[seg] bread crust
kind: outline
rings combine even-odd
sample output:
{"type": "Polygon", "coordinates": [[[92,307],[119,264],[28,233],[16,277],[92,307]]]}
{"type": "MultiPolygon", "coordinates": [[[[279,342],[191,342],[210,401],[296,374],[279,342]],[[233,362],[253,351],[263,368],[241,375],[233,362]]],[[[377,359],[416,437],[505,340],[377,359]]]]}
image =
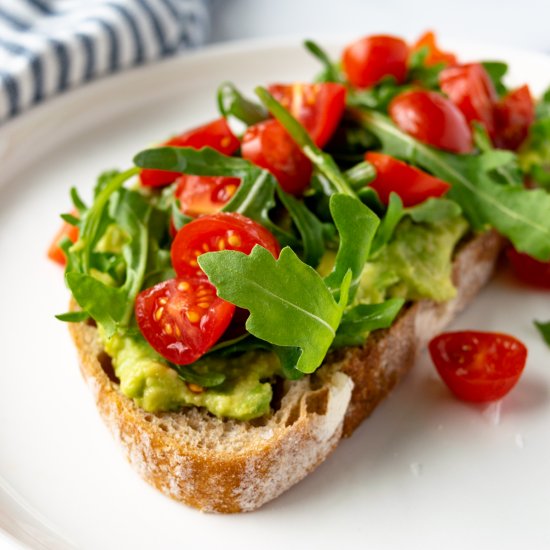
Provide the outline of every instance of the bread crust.
{"type": "Polygon", "coordinates": [[[95,328],[84,323],[70,324],[70,331],[79,354],[81,373],[93,391],[99,412],[116,439],[120,442],[128,459],[144,479],[172,498],[204,511],[228,513],[251,511],[276,497],[299,481],[326,459],[342,438],[350,435],[413,365],[418,351],[468,304],[490,277],[502,246],[502,239],[491,230],[472,239],[459,248],[453,264],[453,279],[458,290],[456,298],[443,304],[426,301],[417,302],[403,312],[391,328],[373,333],[364,346],[339,350],[329,355],[325,364],[316,374],[297,382],[287,382],[280,408],[269,417],[258,422],[241,422],[218,419],[197,408],[190,408],[178,413],[151,414],[144,411],[119,392],[116,382],[109,377],[102,365],[105,356],[95,328]]]}

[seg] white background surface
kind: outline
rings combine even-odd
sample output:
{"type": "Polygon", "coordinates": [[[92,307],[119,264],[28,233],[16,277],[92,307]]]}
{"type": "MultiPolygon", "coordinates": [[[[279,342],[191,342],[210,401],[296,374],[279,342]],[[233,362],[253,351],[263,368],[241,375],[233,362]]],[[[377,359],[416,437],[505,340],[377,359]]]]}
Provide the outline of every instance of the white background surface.
{"type": "MultiPolygon", "coordinates": [[[[213,93],[219,81],[230,77],[246,89],[268,80],[305,78],[317,68],[298,46],[271,49],[256,45],[246,52],[176,60],[98,84],[31,112],[14,133],[0,132],[0,159],[4,170],[0,177],[0,255],[2,262],[0,293],[0,332],[2,340],[0,380],[0,474],[25,501],[80,549],[134,548],[273,549],[305,547],[453,549],[546,550],[550,545],[550,418],[548,352],[530,321],[549,318],[547,295],[519,287],[506,274],[499,278],[454,326],[506,331],[516,335],[530,345],[529,367],[515,392],[502,402],[502,408],[467,406],[452,399],[436,377],[425,355],[411,376],[321,468],[292,490],[254,514],[239,516],[205,516],[168,500],[136,477],[98,418],[92,399],[76,368],[76,357],[65,330],[51,315],[65,308],[66,296],[59,270],[44,259],[44,251],[58,223],[55,213],[68,205],[68,189],[72,184],[88,190],[96,174],[104,168],[128,164],[134,151],[174,130],[197,124],[214,115],[213,93]],[[54,147],[48,157],[36,158],[46,147],[54,147]]],[[[550,80],[550,61],[505,53],[512,60],[518,80],[530,80],[538,91],[550,80]]],[[[23,520],[22,527],[45,548],[61,548],[58,542],[49,542],[39,521],[30,525],[14,501],[4,495],[0,501],[0,521],[23,520]]]]}
{"type": "Polygon", "coordinates": [[[212,35],[213,41],[254,37],[285,36],[292,35],[300,38],[322,34],[358,36],[374,33],[390,33],[414,38],[427,29],[436,29],[442,38],[457,39],[479,43],[501,44],[546,52],[550,52],[550,0],[544,0],[367,0],[214,0],[215,8],[212,35]]]}

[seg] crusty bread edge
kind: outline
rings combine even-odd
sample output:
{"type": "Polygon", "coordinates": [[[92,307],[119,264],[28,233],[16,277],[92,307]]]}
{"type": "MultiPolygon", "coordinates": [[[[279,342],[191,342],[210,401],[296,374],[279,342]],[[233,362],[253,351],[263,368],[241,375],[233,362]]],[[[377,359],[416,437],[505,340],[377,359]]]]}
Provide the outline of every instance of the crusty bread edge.
{"type": "MultiPolygon", "coordinates": [[[[106,374],[99,359],[102,352],[96,329],[83,323],[68,325],[79,355],[81,372],[94,394],[97,407],[104,421],[123,448],[128,459],[144,479],[172,498],[204,511],[228,513],[250,511],[273,499],[299,481],[326,459],[342,437],[349,436],[413,365],[417,353],[429,339],[442,330],[473,298],[491,276],[502,245],[502,239],[492,231],[477,236],[460,247],[453,264],[453,278],[458,291],[455,299],[442,304],[426,301],[418,302],[407,309],[390,329],[376,332],[368,340],[366,346],[339,350],[330,356],[313,383],[302,381],[303,387],[288,407],[294,410],[276,414],[268,424],[257,429],[250,428],[250,436],[240,453],[232,450],[193,447],[159,426],[154,415],[146,413],[119,392],[117,386],[106,374]]],[[[192,412],[170,413],[180,415],[199,414],[191,408],[192,412]]],[[[219,425],[223,420],[211,419],[219,425]]]]}

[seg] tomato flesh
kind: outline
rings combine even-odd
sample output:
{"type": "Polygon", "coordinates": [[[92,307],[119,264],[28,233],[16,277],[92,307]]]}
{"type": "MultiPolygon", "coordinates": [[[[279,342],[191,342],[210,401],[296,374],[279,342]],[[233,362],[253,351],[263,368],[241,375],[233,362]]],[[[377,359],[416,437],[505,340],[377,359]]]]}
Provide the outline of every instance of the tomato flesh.
{"type": "Polygon", "coordinates": [[[396,125],[406,133],[429,145],[455,153],[466,153],[471,152],[473,147],[471,130],[463,114],[450,100],[435,92],[420,90],[415,90],[401,93],[392,100],[389,106],[389,114],[396,125]]]}
{"type": "Polygon", "coordinates": [[[495,112],[496,134],[495,143],[498,147],[515,150],[523,143],[529,134],[529,130],[535,118],[535,106],[533,98],[527,85],[508,93],[495,107],[495,112]]]}
{"type": "Polygon", "coordinates": [[[436,37],[433,31],[428,31],[421,36],[414,45],[412,49],[413,51],[417,51],[427,46],[429,52],[424,63],[428,66],[432,66],[440,63],[444,63],[448,65],[453,65],[457,63],[457,57],[452,53],[443,51],[438,47],[436,37]]]}
{"type": "Polygon", "coordinates": [[[178,232],[172,244],[171,253],[172,264],[178,276],[182,277],[189,276],[206,278],[197,261],[200,255],[207,252],[223,250],[235,250],[248,254],[252,251],[253,247],[258,244],[271,252],[275,258],[279,256],[280,248],[274,236],[260,224],[240,214],[220,212],[209,216],[200,217],[183,226],[178,232]]]}
{"type": "Polygon", "coordinates": [[[140,330],[151,346],[167,360],[179,365],[190,364],[202,356],[221,336],[231,321],[236,306],[217,297],[215,287],[203,278],[186,277],[167,280],[143,291],[137,297],[135,307],[136,319],[140,330]]]}
{"type": "MultiPolygon", "coordinates": [[[[173,137],[163,143],[162,146],[183,147],[191,147],[196,149],[200,149],[204,147],[210,147],[225,155],[231,155],[237,151],[240,145],[239,141],[232,133],[225,119],[222,117],[211,122],[173,137]]],[[[152,169],[143,169],[140,174],[141,185],[152,187],[159,187],[168,185],[174,182],[181,173],[152,169]]]]}
{"type": "Polygon", "coordinates": [[[309,185],[312,172],[312,165],[310,160],[305,156],[280,123],[276,120],[271,119],[249,127],[243,136],[241,149],[243,158],[248,160],[272,173],[284,191],[294,195],[301,195],[309,185]]]}
{"type": "Polygon", "coordinates": [[[373,164],[376,170],[376,178],[369,184],[377,193],[382,203],[388,205],[390,195],[393,191],[399,195],[405,207],[409,207],[423,202],[432,197],[440,197],[452,187],[447,183],[415,167],[398,160],[388,155],[369,151],[365,156],[365,160],[373,164]]]}
{"type": "Polygon", "coordinates": [[[507,248],[507,257],[517,277],[522,281],[532,286],[544,289],[550,289],[550,261],[544,262],[535,259],[526,254],[518,252],[513,247],[507,248]]]}
{"type": "Polygon", "coordinates": [[[335,83],[319,83],[311,84],[295,83],[291,85],[275,84],[268,86],[269,92],[304,126],[317,146],[321,148],[328,142],[336,129],[344,112],[346,96],[346,90],[343,85],[335,83]]]}
{"type": "MultiPolygon", "coordinates": [[[[62,266],[66,266],[66,257],[59,245],[60,241],[67,237],[73,243],[77,241],[79,236],[79,229],[76,227],[64,221],[62,225],[56,234],[49,247],[47,254],[50,259],[62,266]]],[[[74,210],[71,215],[78,215],[74,210]]]]}
{"type": "Polygon", "coordinates": [[[479,62],[445,68],[440,74],[439,81],[442,90],[461,111],[468,122],[478,121],[484,125],[490,137],[494,140],[495,132],[495,123],[494,106],[498,98],[495,89],[489,76],[484,67],[479,62]]]}
{"type": "Polygon", "coordinates": [[[408,67],[409,48],[405,41],[397,37],[385,35],[373,35],[361,39],[349,45],[344,51],[342,59],[343,69],[350,83],[354,86],[360,88],[367,88],[375,85],[386,76],[393,76],[398,83],[403,83],[406,78],[408,67]]]}
{"type": "Polygon", "coordinates": [[[433,361],[441,377],[455,395],[464,401],[477,402],[493,401],[504,397],[516,384],[524,368],[527,356],[527,349],[519,340],[506,334],[471,331],[443,333],[430,342],[429,349],[433,361]]]}
{"type": "Polygon", "coordinates": [[[192,217],[197,217],[215,213],[221,210],[234,195],[240,184],[240,179],[232,177],[217,177],[190,175],[183,174],[176,181],[175,198],[179,200],[180,206],[180,210],[186,215],[192,217]]]}

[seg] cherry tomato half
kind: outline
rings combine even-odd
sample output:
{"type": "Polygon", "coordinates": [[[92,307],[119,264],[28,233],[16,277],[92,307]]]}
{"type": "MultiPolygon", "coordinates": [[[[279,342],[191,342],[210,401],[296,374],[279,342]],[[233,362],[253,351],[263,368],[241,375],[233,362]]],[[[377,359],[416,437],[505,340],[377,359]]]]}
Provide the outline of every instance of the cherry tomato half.
{"type": "Polygon", "coordinates": [[[311,178],[312,170],[311,162],[302,152],[279,122],[271,119],[249,127],[243,136],[241,149],[243,158],[249,160],[255,164],[271,172],[285,192],[295,195],[301,195],[308,186],[311,178]]]}
{"type": "Polygon", "coordinates": [[[545,289],[550,289],[550,261],[544,262],[535,259],[526,254],[518,252],[513,247],[507,248],[507,257],[514,271],[518,278],[529,285],[545,289]]]}
{"type": "Polygon", "coordinates": [[[180,210],[189,217],[197,217],[215,213],[221,210],[234,195],[240,183],[240,179],[232,177],[216,177],[189,175],[183,174],[176,181],[175,198],[179,200],[180,204],[180,210]]]}
{"type": "Polygon", "coordinates": [[[400,94],[393,99],[389,106],[389,114],[396,125],[406,133],[429,145],[455,153],[469,153],[472,149],[472,135],[471,130],[463,114],[450,100],[435,92],[420,90],[412,90],[400,94]]]}
{"type": "Polygon", "coordinates": [[[248,255],[256,244],[262,246],[271,252],[273,256],[278,257],[280,247],[274,236],[260,224],[240,214],[220,212],[216,214],[201,217],[183,226],[178,232],[172,244],[171,253],[172,264],[178,276],[194,276],[206,278],[199,266],[197,259],[202,253],[223,250],[237,250],[248,255]]]}
{"type": "Polygon", "coordinates": [[[369,151],[365,156],[365,160],[373,164],[376,170],[376,178],[369,184],[377,193],[381,201],[387,206],[390,195],[393,191],[399,195],[405,207],[413,206],[423,202],[431,197],[439,197],[446,193],[450,188],[449,184],[419,169],[388,155],[369,151]]]}
{"type": "Polygon", "coordinates": [[[429,52],[424,64],[428,66],[432,66],[440,63],[444,63],[448,65],[453,65],[457,63],[457,57],[452,53],[443,51],[438,47],[436,37],[433,31],[428,31],[421,36],[414,45],[412,49],[414,51],[418,51],[424,47],[428,48],[429,52]]]}
{"type": "Polygon", "coordinates": [[[527,356],[527,349],[520,341],[511,336],[498,333],[465,331],[444,333],[433,339],[428,346],[433,361],[441,377],[455,395],[464,401],[477,402],[493,401],[501,398],[509,392],[517,382],[524,368],[527,356]]]}
{"type": "Polygon", "coordinates": [[[346,95],[346,90],[343,85],[335,83],[322,83],[310,84],[296,83],[291,85],[275,84],[268,87],[269,92],[304,126],[317,146],[321,148],[327,143],[336,129],[344,112],[346,95]]]}
{"type": "Polygon", "coordinates": [[[535,107],[533,99],[528,86],[526,85],[507,94],[495,107],[495,114],[496,132],[495,143],[498,147],[515,150],[523,143],[529,134],[529,130],[535,118],[535,107]]]}
{"type": "Polygon", "coordinates": [[[449,98],[462,112],[468,122],[477,121],[484,125],[489,135],[493,139],[495,135],[494,105],[498,99],[495,89],[489,76],[484,67],[479,62],[445,68],[440,74],[439,81],[442,90],[449,98]]]}
{"type": "Polygon", "coordinates": [[[365,88],[373,86],[386,76],[393,76],[399,84],[404,82],[406,78],[408,67],[409,48],[405,41],[397,37],[385,35],[375,35],[362,38],[351,44],[344,50],[342,61],[343,69],[350,83],[354,86],[360,88],[365,88]]]}
{"type": "Polygon", "coordinates": [[[153,348],[169,361],[179,365],[190,364],[203,355],[221,336],[231,321],[236,306],[217,297],[215,287],[203,278],[186,277],[167,280],[143,291],[136,297],[135,314],[140,331],[153,348]]]}
{"type": "MultiPolygon", "coordinates": [[[[225,119],[222,117],[202,126],[193,129],[171,138],[162,144],[165,146],[182,147],[191,147],[196,149],[200,149],[204,147],[210,147],[223,154],[231,155],[237,151],[239,147],[239,141],[232,133],[225,119]]],[[[180,173],[153,169],[142,169],[140,176],[141,184],[145,186],[154,187],[165,186],[174,182],[177,177],[181,175],[180,173]]]]}
{"type": "MultiPolygon", "coordinates": [[[[78,228],[64,221],[51,243],[47,253],[48,257],[53,261],[63,266],[66,266],[66,257],[59,245],[60,241],[67,237],[73,243],[78,240],[79,232],[78,228]]],[[[71,215],[78,215],[74,210],[71,215]]]]}

